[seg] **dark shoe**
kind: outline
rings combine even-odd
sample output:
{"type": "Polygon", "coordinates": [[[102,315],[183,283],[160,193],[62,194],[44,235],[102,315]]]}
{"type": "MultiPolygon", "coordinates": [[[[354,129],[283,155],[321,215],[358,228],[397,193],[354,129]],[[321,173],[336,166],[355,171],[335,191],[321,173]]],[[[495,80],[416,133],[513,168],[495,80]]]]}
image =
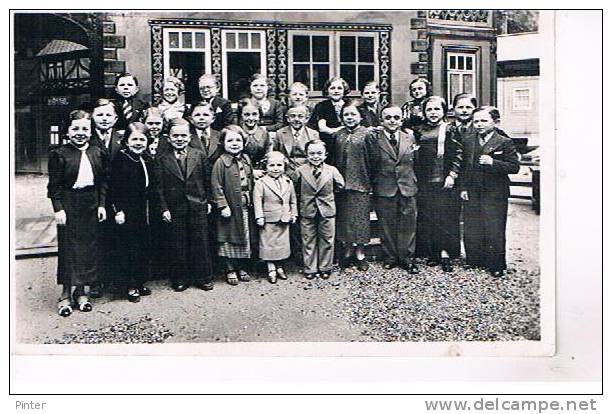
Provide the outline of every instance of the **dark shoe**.
{"type": "Polygon", "coordinates": [[[442,258],[441,260],[441,264],[443,272],[451,272],[453,271],[453,267],[451,263],[449,258],[442,258]]]}
{"type": "Polygon", "coordinates": [[[76,297],[76,301],[78,309],[82,312],[89,312],[93,309],[92,305],[89,301],[88,297],[84,295],[76,297]]]}
{"type": "Polygon", "coordinates": [[[129,302],[136,303],[140,301],[140,293],[138,289],[128,289],[127,296],[129,302]]]}
{"type": "Polygon", "coordinates": [[[172,283],[172,289],[177,292],[181,292],[186,290],[188,287],[188,285],[183,281],[179,281],[181,280],[172,283]]]}
{"type": "Polygon", "coordinates": [[[495,278],[500,278],[505,274],[504,270],[491,270],[489,271],[491,275],[492,276],[495,278]]]}
{"type": "Polygon", "coordinates": [[[202,282],[198,283],[197,287],[205,291],[208,291],[213,290],[214,287],[213,282],[202,282]]]}
{"type": "Polygon", "coordinates": [[[342,256],[341,258],[340,256],[338,263],[340,268],[344,269],[350,267],[353,263],[353,257],[346,257],[342,256]]]}
{"type": "Polygon", "coordinates": [[[384,270],[385,269],[391,269],[397,267],[397,261],[393,259],[385,259],[383,263],[384,270]]]}
{"type": "Polygon", "coordinates": [[[318,274],[316,273],[305,273],[304,276],[306,279],[311,280],[318,276],[318,274]]]}
{"type": "Polygon", "coordinates": [[[401,267],[406,270],[409,274],[418,274],[419,270],[415,263],[412,260],[402,261],[401,267]]]}
{"type": "Polygon", "coordinates": [[[364,259],[356,261],[358,270],[363,271],[367,271],[369,268],[369,264],[365,258],[364,259]]]}
{"type": "Polygon", "coordinates": [[[140,296],[147,296],[151,295],[152,291],[148,288],[144,286],[141,286],[139,289],[140,296]]]}
{"type": "Polygon", "coordinates": [[[63,317],[67,317],[71,315],[72,313],[72,302],[70,298],[68,297],[69,298],[60,299],[58,302],[58,314],[63,317]]]}
{"type": "Polygon", "coordinates": [[[98,284],[96,285],[92,285],[89,290],[89,297],[95,299],[101,298],[103,296],[102,287],[102,286],[98,284]]]}
{"type": "Polygon", "coordinates": [[[326,280],[330,278],[331,276],[331,272],[329,271],[323,271],[325,272],[321,272],[320,276],[321,278],[326,280]]]}

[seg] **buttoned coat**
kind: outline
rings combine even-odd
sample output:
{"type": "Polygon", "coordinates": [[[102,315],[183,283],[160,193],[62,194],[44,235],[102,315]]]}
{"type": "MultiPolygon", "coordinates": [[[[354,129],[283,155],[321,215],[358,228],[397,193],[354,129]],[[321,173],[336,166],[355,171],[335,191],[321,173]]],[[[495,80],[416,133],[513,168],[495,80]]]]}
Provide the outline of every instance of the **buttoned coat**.
{"type": "Polygon", "coordinates": [[[117,128],[113,128],[111,132],[111,137],[107,148],[103,140],[98,133],[98,131],[95,127],[92,132],[92,136],[90,140],[90,145],[94,145],[99,147],[107,153],[109,164],[113,161],[121,149],[125,147],[122,142],[124,134],[118,132],[117,128]]]}
{"type": "MultiPolygon", "coordinates": [[[[243,207],[242,192],[239,167],[238,163],[235,157],[227,153],[223,153],[216,161],[212,169],[211,179],[211,183],[213,198],[217,209],[221,210],[229,206],[232,215],[228,218],[219,217],[217,223],[217,241],[220,243],[228,242],[233,244],[242,245],[246,244],[246,236],[243,221],[243,207]]],[[[248,192],[251,193],[253,186],[253,175],[251,161],[247,155],[242,154],[241,159],[243,164],[244,172],[248,179],[248,192]]],[[[250,231],[251,239],[253,239],[254,231],[250,231]]]]}
{"type": "Polygon", "coordinates": [[[326,164],[322,164],[321,169],[321,174],[318,181],[313,174],[313,166],[309,163],[301,166],[296,170],[297,180],[296,185],[299,189],[300,198],[299,213],[301,217],[314,218],[318,213],[325,218],[335,217],[336,211],[335,197],[334,192],[343,188],[345,184],[344,179],[336,168],[326,164]]]}
{"type": "Polygon", "coordinates": [[[278,180],[281,185],[280,190],[275,179],[265,175],[255,182],[253,193],[253,200],[255,219],[264,218],[266,223],[289,223],[292,217],[298,216],[296,194],[292,181],[286,176],[281,176],[278,180]]]}
{"type": "Polygon", "coordinates": [[[368,138],[368,151],[370,158],[369,164],[372,170],[370,175],[373,179],[373,192],[374,196],[391,197],[395,196],[399,191],[403,197],[409,197],[414,196],[417,192],[417,179],[414,170],[414,166],[417,155],[415,149],[416,142],[413,134],[404,132],[400,130],[396,131],[398,143],[398,151],[395,150],[389,141],[384,131],[374,131],[368,138]]]}

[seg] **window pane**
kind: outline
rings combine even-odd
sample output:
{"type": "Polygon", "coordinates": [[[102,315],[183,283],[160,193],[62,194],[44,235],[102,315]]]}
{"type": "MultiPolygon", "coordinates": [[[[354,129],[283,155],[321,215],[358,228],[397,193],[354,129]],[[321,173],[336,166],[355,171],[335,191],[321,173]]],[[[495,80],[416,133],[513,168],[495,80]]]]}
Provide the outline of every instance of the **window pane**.
{"type": "Polygon", "coordinates": [[[241,49],[248,49],[248,33],[239,33],[238,36],[238,48],[241,49]]]}
{"type": "Polygon", "coordinates": [[[340,65],[340,75],[349,85],[351,90],[357,90],[356,73],[356,65],[346,64],[342,64],[344,65],[340,65]]]}
{"type": "Polygon", "coordinates": [[[457,67],[459,70],[463,70],[465,69],[464,60],[464,56],[458,56],[457,59],[458,59],[458,63],[457,67]]]}
{"type": "Polygon", "coordinates": [[[313,66],[313,89],[315,90],[322,91],[325,83],[329,78],[329,65],[325,64],[325,65],[317,64],[313,66]]]}
{"type": "Polygon", "coordinates": [[[340,36],[340,62],[356,62],[356,38],[352,36],[340,36]]]}
{"type": "Polygon", "coordinates": [[[236,34],[234,33],[226,33],[226,44],[228,49],[236,49],[236,34]]]}
{"type": "Polygon", "coordinates": [[[449,93],[448,100],[452,100],[453,97],[459,93],[461,93],[460,86],[460,75],[456,73],[451,73],[450,75],[449,88],[449,93]]]}
{"type": "Polygon", "coordinates": [[[306,64],[293,64],[293,82],[300,82],[310,87],[310,65],[306,64]]]}
{"type": "Polygon", "coordinates": [[[374,62],[374,39],[371,37],[359,37],[358,46],[358,58],[359,62],[374,62]]]}
{"type": "Polygon", "coordinates": [[[293,36],[293,62],[310,62],[310,36],[293,36]]]}
{"type": "Polygon", "coordinates": [[[205,47],[205,33],[201,32],[196,32],[195,35],[195,47],[199,49],[204,49],[205,47]]]}
{"type": "Polygon", "coordinates": [[[464,74],[463,77],[463,92],[473,94],[473,75],[471,74],[464,74]]]}
{"type": "Polygon", "coordinates": [[[169,47],[172,48],[178,48],[179,46],[179,33],[177,32],[170,32],[169,35],[169,47]]]}
{"type": "Polygon", "coordinates": [[[466,56],[466,69],[468,70],[472,70],[473,68],[473,56],[466,56]]]}
{"type": "Polygon", "coordinates": [[[358,85],[357,85],[359,90],[363,90],[363,88],[367,82],[374,80],[374,65],[360,65],[358,68],[358,85]]]}
{"type": "Polygon", "coordinates": [[[182,35],[182,48],[185,49],[190,49],[193,47],[193,43],[192,34],[191,32],[183,32],[182,35]]]}
{"type": "Polygon", "coordinates": [[[449,65],[448,69],[456,69],[456,56],[452,55],[449,58],[449,65]]]}
{"type": "Polygon", "coordinates": [[[313,62],[329,62],[329,38],[326,36],[312,36],[313,56],[313,62]]]}
{"type": "Polygon", "coordinates": [[[251,48],[254,49],[259,49],[261,46],[261,38],[260,33],[252,33],[251,36],[251,48]]]}

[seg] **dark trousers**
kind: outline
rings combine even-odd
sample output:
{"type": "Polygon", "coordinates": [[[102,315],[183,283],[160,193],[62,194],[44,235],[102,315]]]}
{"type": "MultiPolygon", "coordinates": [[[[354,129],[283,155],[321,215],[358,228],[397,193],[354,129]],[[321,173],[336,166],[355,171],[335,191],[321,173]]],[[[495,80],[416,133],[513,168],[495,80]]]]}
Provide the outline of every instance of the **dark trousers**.
{"type": "Polygon", "coordinates": [[[149,229],[146,223],[140,223],[132,224],[126,223],[117,226],[119,255],[121,266],[119,272],[121,279],[118,284],[123,288],[139,288],[147,280],[148,272],[148,266],[147,253],[149,250],[149,229]]]}
{"type": "Polygon", "coordinates": [[[99,225],[97,221],[97,196],[94,190],[81,192],[68,190],[63,193],[64,210],[67,218],[66,225],[57,227],[58,233],[58,258],[57,283],[66,286],[76,286],[80,287],[93,284],[97,281],[98,271],[98,263],[97,259],[99,255],[98,248],[99,225]]]}
{"type": "Polygon", "coordinates": [[[506,269],[505,248],[505,238],[508,204],[507,192],[498,192],[483,190],[468,190],[469,201],[464,202],[464,240],[466,252],[466,260],[469,265],[488,268],[494,271],[506,269]]]}
{"type": "Polygon", "coordinates": [[[416,241],[416,256],[430,258],[436,260],[440,259],[442,250],[446,251],[452,259],[460,256],[460,229],[459,225],[461,206],[457,189],[443,189],[443,183],[420,183],[417,198],[417,207],[418,211],[416,241]]]}
{"type": "Polygon", "coordinates": [[[193,203],[170,207],[171,222],[164,224],[169,244],[169,254],[171,258],[171,265],[170,278],[173,282],[178,280],[185,281],[209,282],[213,281],[212,265],[208,235],[208,222],[205,205],[193,203]]]}
{"type": "Polygon", "coordinates": [[[383,251],[388,258],[395,261],[402,262],[412,260],[415,251],[417,210],[416,197],[404,197],[398,192],[394,197],[387,197],[375,196],[375,210],[383,232],[382,245],[383,251]]]}

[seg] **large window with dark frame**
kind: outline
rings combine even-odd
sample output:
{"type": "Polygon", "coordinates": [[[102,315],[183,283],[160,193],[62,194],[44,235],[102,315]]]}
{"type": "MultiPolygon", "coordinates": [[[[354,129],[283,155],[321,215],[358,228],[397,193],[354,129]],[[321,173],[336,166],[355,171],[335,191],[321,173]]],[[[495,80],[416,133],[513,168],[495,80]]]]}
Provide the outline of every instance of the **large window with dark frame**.
{"type": "Polygon", "coordinates": [[[289,75],[290,83],[297,82],[302,82],[310,88],[312,96],[324,96],[323,85],[330,77],[339,76],[347,81],[353,94],[357,94],[368,81],[378,80],[378,68],[377,47],[378,39],[376,33],[358,32],[328,31],[290,31],[289,36],[289,60],[290,64],[289,75]]]}

